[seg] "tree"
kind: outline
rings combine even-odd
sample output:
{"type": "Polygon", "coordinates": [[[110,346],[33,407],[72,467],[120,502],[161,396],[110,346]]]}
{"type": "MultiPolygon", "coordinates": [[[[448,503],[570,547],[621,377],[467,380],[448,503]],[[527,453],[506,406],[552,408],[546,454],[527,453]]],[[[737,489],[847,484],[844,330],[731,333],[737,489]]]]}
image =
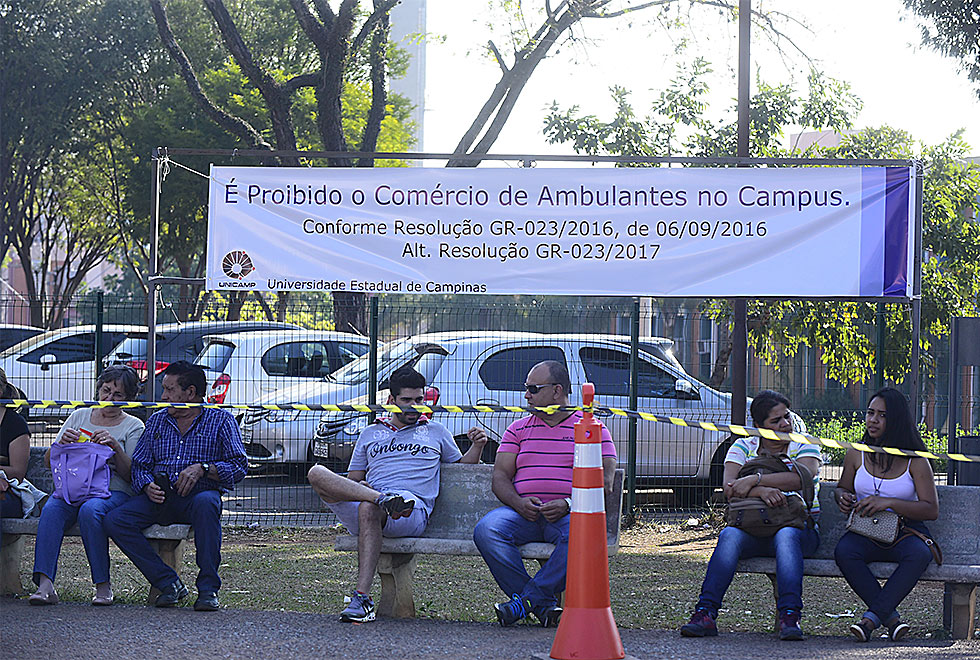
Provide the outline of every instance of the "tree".
{"type": "MultiPolygon", "coordinates": [[[[977,315],[980,292],[980,226],[967,218],[976,214],[980,189],[980,168],[965,162],[966,146],[957,134],[938,146],[920,148],[907,133],[888,128],[868,129],[843,137],[840,146],[831,150],[811,147],[804,151],[779,146],[785,125],[795,124],[806,128],[844,130],[861,104],[845,84],[811,72],[806,97],[799,97],[787,86],[773,87],[760,82],[749,113],[752,156],[821,156],[841,158],[920,158],[924,164],[923,243],[926,253],[923,263],[922,347],[926,366],[931,365],[931,338],[946,334],[951,314],[977,315]]],[[[680,66],[678,75],[653,104],[651,116],[638,120],[625,90],[616,87],[611,92],[618,105],[614,118],[606,123],[593,116],[580,116],[577,108],[563,111],[555,104],[545,119],[545,131],[551,141],[569,143],[582,153],[622,155],[666,155],[680,148],[693,156],[733,156],[736,152],[734,123],[707,121],[699,100],[705,91],[699,80],[709,69],[699,59],[691,66],[680,66]]],[[[800,345],[819,346],[829,376],[843,383],[861,382],[873,375],[876,355],[871,329],[876,321],[874,304],[793,300],[749,302],[749,340],[756,354],[770,364],[778,364],[781,357],[795,355],[800,345]]],[[[885,377],[901,382],[908,372],[912,324],[904,306],[891,305],[886,320],[892,351],[886,354],[885,377]]],[[[726,377],[731,345],[728,339],[720,348],[710,383],[717,387],[726,377]]],[[[707,301],[702,308],[726,329],[732,318],[727,301],[707,301]]]]}
{"type": "MultiPolygon", "coordinates": [[[[261,149],[293,150],[302,145],[296,130],[307,119],[296,111],[303,93],[313,91],[316,140],[307,141],[305,146],[340,152],[349,150],[376,151],[392,114],[385,84],[397,63],[397,53],[387,43],[389,15],[397,0],[373,0],[371,9],[362,9],[358,0],[339,0],[335,8],[325,0],[289,0],[287,9],[283,2],[249,3],[228,9],[223,0],[202,0],[228,54],[263,107],[262,119],[245,117],[240,109],[216,97],[181,44],[185,43],[183,29],[175,31],[168,16],[172,6],[190,7],[178,0],[165,7],[162,0],[149,0],[163,44],[176,64],[191,95],[211,120],[243,143],[261,149]],[[365,120],[352,132],[353,121],[342,100],[342,90],[352,82],[366,82],[370,100],[365,120]],[[289,58],[281,57],[283,43],[289,44],[289,58]],[[269,39],[269,32],[281,32],[285,38],[269,39]]],[[[506,31],[513,48],[512,63],[508,63],[492,40],[487,46],[502,69],[502,76],[457,147],[455,154],[485,154],[491,148],[536,67],[562,40],[577,39],[572,30],[584,19],[628,17],[643,9],[681,7],[719,11],[733,18],[737,15],[737,0],[564,0],[552,6],[547,0],[539,13],[526,14],[522,3],[500,3],[512,29],[506,31]],[[526,28],[534,20],[541,20],[536,31],[526,28]]],[[[337,327],[365,329],[364,296],[360,294],[334,293],[337,327]]],[[[755,12],[754,20],[777,39],[783,37],[777,26],[780,14],[755,12]]],[[[685,20],[677,16],[661,16],[661,25],[674,29],[685,20]]],[[[327,160],[330,166],[348,166],[356,163],[340,155],[327,160]]],[[[449,166],[475,166],[479,160],[453,159],[449,166]]],[[[356,166],[373,166],[372,158],[359,158],[356,166]]],[[[298,164],[296,157],[279,159],[285,166],[298,164]]]]}
{"type": "MultiPolygon", "coordinates": [[[[388,14],[398,0],[376,0],[370,13],[360,12],[357,0],[342,0],[336,10],[324,1],[290,0],[288,8],[282,3],[245,3],[229,9],[222,0],[202,0],[230,60],[224,66],[240,74],[241,94],[223,99],[220,88],[200,74],[173,31],[167,9],[161,0],[150,0],[160,38],[177,67],[189,93],[210,120],[248,147],[292,152],[302,148],[346,153],[352,143],[358,151],[374,152],[380,143],[403,151],[410,145],[403,100],[388,98],[387,82],[392,70],[404,65],[388,45],[388,14]],[[359,126],[357,134],[350,127],[359,126]]],[[[363,294],[334,293],[337,327],[366,330],[363,294]]],[[[301,164],[297,156],[270,158],[270,162],[293,166],[301,164]]],[[[343,156],[327,159],[331,166],[353,166],[352,160],[343,156]]],[[[359,159],[356,166],[374,166],[372,158],[359,159]]],[[[190,13],[191,4],[177,5],[190,13]]]]}
{"type": "Polygon", "coordinates": [[[977,86],[977,92],[980,96],[980,0],[904,0],[907,7],[920,17],[922,43],[947,56],[959,59],[961,69],[977,86]]]}
{"type": "Polygon", "coordinates": [[[97,137],[114,105],[131,93],[124,83],[138,76],[153,35],[146,15],[122,0],[12,0],[2,5],[3,49],[0,70],[0,109],[3,119],[2,151],[0,155],[1,260],[11,247],[25,272],[32,324],[40,326],[58,323],[69,298],[79,287],[88,269],[102,261],[113,247],[116,234],[111,213],[113,186],[106,186],[97,137]],[[47,289],[47,277],[37,283],[31,275],[36,264],[44,274],[53,273],[54,290],[47,289]],[[31,250],[40,250],[43,261],[35,264],[31,250]],[[53,306],[45,310],[45,297],[53,297],[53,306]]]}

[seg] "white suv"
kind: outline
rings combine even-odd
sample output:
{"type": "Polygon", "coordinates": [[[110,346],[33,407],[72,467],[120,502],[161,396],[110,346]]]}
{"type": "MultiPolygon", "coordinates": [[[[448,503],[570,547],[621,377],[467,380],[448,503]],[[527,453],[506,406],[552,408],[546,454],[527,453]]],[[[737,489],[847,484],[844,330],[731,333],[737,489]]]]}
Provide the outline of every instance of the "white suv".
{"type": "MultiPolygon", "coordinates": [[[[446,405],[525,405],[523,384],[530,367],[544,360],[556,360],[567,365],[573,388],[572,402],[578,401],[583,382],[594,383],[599,406],[628,409],[630,373],[629,337],[614,335],[447,332],[414,336],[388,346],[384,375],[403,365],[413,366],[425,376],[430,388],[428,399],[446,405]]],[[[690,427],[638,421],[637,475],[646,481],[707,487],[720,481],[727,434],[690,427]]],[[[730,414],[730,397],[692,379],[670,353],[670,340],[644,337],[640,344],[638,377],[639,409],[661,415],[726,424],[730,414]]],[[[348,458],[354,441],[367,422],[366,416],[349,413],[324,413],[317,429],[314,455],[341,463],[348,458]]],[[[472,424],[482,425],[495,440],[520,415],[499,413],[469,413],[465,414],[439,414],[437,418],[461,441],[472,424]]],[[[621,463],[625,464],[628,454],[628,420],[620,415],[603,417],[614,439],[621,463]]],[[[333,376],[338,382],[324,384],[350,393],[354,374],[366,378],[364,357],[333,376]]],[[[362,389],[350,402],[366,400],[362,389]]],[[[385,391],[377,399],[384,402],[385,391]]]]}

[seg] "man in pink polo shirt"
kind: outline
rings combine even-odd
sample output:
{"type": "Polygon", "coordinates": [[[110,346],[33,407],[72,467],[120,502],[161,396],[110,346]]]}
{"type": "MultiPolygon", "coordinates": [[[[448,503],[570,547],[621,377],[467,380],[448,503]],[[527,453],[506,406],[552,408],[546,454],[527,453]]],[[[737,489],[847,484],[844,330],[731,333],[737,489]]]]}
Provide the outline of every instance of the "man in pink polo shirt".
{"type": "MultiPolygon", "coordinates": [[[[499,586],[512,599],[494,606],[500,625],[509,626],[533,613],[543,627],[557,626],[562,612],[556,597],[565,589],[574,454],[574,425],[582,416],[582,412],[558,411],[552,414],[536,412],[511,424],[500,441],[492,477],[492,491],[504,505],[485,515],[474,529],[474,541],[499,586]],[[520,554],[520,546],[533,542],[554,543],[555,549],[546,563],[531,577],[527,572],[520,554]]],[[[533,366],[526,379],[524,396],[532,407],[568,406],[571,387],[569,373],[564,364],[556,361],[545,361],[533,366]]],[[[615,449],[608,430],[602,425],[602,461],[606,491],[611,491],[617,461],[615,449]]]]}

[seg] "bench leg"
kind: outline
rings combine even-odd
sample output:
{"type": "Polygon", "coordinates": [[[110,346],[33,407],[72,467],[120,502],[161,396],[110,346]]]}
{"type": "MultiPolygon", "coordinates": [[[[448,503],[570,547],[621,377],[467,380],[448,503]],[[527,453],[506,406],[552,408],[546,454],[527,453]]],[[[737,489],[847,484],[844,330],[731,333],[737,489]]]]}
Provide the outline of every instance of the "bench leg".
{"type": "Polygon", "coordinates": [[[20,565],[24,547],[24,534],[7,534],[0,549],[0,593],[5,595],[24,593],[20,575],[20,565]]]}
{"type": "Polygon", "coordinates": [[[775,574],[766,574],[771,583],[774,601],[774,632],[778,634],[779,632],[779,625],[780,615],[778,609],[775,605],[778,601],[779,595],[777,577],[775,574]]]}
{"type": "Polygon", "coordinates": [[[950,595],[951,635],[953,639],[973,639],[978,584],[962,584],[946,583],[946,589],[950,595]]]}
{"type": "MultiPolygon", "coordinates": [[[[166,565],[172,568],[179,574],[181,566],[183,562],[183,555],[186,544],[186,540],[150,539],[150,543],[154,550],[159,555],[166,565]]],[[[151,586],[147,601],[147,605],[153,605],[161,592],[155,587],[151,586]]]]}
{"type": "Polygon", "coordinates": [[[377,569],[382,583],[381,597],[378,612],[384,616],[403,618],[415,618],[415,612],[413,586],[416,561],[414,554],[398,553],[381,553],[377,569]]]}

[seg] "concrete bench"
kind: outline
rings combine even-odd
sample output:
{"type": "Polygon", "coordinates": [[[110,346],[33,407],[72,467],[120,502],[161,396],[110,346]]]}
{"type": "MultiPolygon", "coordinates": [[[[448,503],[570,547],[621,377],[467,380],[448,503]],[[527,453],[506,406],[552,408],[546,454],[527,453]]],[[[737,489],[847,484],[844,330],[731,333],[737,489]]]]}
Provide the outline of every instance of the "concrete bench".
{"type": "MultiPolygon", "coordinates": [[[[925,522],[943,552],[944,565],[930,564],[920,579],[945,583],[948,596],[950,620],[946,622],[954,639],[973,639],[976,608],[977,588],[980,583],[980,487],[962,486],[938,486],[940,516],[937,520],[925,522]]],[[[834,560],[834,550],[845,529],[846,518],[839,510],[834,500],[835,482],[822,482],[819,497],[821,506],[820,529],[820,544],[814,556],[804,560],[804,574],[808,576],[827,577],[843,577],[834,560]]],[[[766,574],[772,582],[774,593],[776,588],[775,558],[754,558],[738,562],[738,572],[766,574]]],[[[873,575],[882,579],[889,577],[898,564],[877,562],[870,565],[873,575]]]]}
{"type": "MultiPolygon", "coordinates": [[[[444,464],[441,469],[440,494],[436,500],[423,537],[383,538],[382,552],[378,567],[382,588],[378,610],[381,615],[407,618],[415,616],[413,584],[417,554],[455,555],[459,556],[480,555],[471,537],[476,524],[484,515],[501,504],[491,490],[492,465],[444,464]]],[[[623,469],[616,470],[612,492],[605,496],[608,553],[612,555],[618,552],[623,488],[623,469]]],[[[522,557],[545,562],[555,546],[545,543],[530,543],[521,547],[522,557]]],[[[357,538],[348,534],[337,537],[334,548],[341,551],[357,551],[357,538]]]]}
{"type": "MultiPolygon", "coordinates": [[[[2,530],[2,545],[0,545],[0,594],[24,593],[21,581],[20,568],[24,547],[25,537],[29,535],[37,536],[39,517],[32,517],[25,519],[16,519],[6,518],[0,519],[0,530],[2,530]]],[[[163,526],[154,524],[142,532],[165,563],[179,572],[178,566],[182,563],[186,541],[193,539],[193,531],[190,525],[178,524],[163,526]]],[[[51,493],[55,489],[50,469],[44,465],[43,457],[47,447],[32,447],[28,465],[27,479],[43,492],[51,493]]],[[[66,532],[66,536],[81,536],[77,523],[66,532]]],[[[159,593],[157,589],[151,588],[147,603],[152,604],[159,593]]]]}

